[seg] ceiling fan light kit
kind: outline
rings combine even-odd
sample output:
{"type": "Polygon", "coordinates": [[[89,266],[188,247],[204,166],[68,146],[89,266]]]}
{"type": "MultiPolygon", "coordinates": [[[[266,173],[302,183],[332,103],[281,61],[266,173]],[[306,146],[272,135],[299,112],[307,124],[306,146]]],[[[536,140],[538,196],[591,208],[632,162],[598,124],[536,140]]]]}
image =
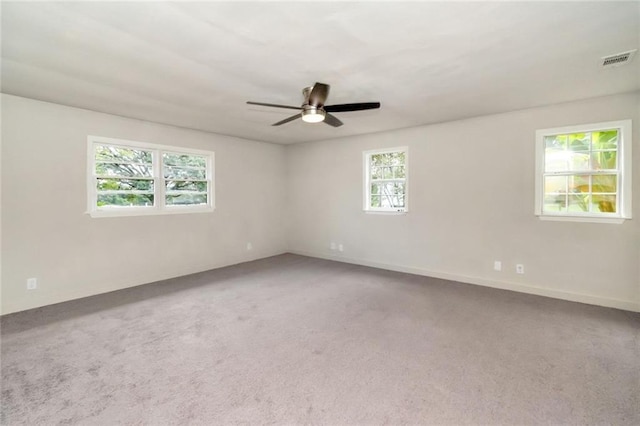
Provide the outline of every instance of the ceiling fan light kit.
{"type": "Polygon", "coordinates": [[[330,112],[340,112],[359,111],[380,108],[380,102],[356,103],[332,105],[324,105],[329,93],[330,86],[326,84],[317,82],[312,86],[303,89],[304,102],[301,107],[248,101],[247,104],[300,110],[300,113],[273,124],[273,126],[278,126],[302,117],[303,122],[312,123],[324,122],[333,127],[339,127],[344,124],[330,112]]]}
{"type": "Polygon", "coordinates": [[[315,107],[307,106],[309,107],[303,107],[302,113],[302,120],[308,123],[318,123],[324,121],[326,116],[326,112],[322,109],[319,109],[315,107]]]}

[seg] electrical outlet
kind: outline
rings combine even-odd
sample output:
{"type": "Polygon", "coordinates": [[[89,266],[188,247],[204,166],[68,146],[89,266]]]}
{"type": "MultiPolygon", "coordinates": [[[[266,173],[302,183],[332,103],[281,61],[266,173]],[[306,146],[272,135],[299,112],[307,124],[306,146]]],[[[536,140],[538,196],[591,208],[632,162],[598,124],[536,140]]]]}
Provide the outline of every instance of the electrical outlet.
{"type": "Polygon", "coordinates": [[[253,248],[253,246],[251,242],[248,242],[246,245],[246,249],[247,251],[251,251],[253,248]]]}
{"type": "Polygon", "coordinates": [[[337,246],[335,242],[331,242],[330,245],[330,249],[332,250],[336,250],[337,248],[337,246]]]}
{"type": "Polygon", "coordinates": [[[524,274],[524,265],[522,264],[517,264],[516,267],[516,273],[519,274],[524,274]]]}
{"type": "Polygon", "coordinates": [[[33,290],[37,289],[37,279],[35,278],[28,278],[27,281],[27,289],[29,290],[33,290]]]}
{"type": "Polygon", "coordinates": [[[501,261],[494,261],[494,270],[497,271],[501,271],[502,269],[502,265],[501,261]]]}
{"type": "Polygon", "coordinates": [[[344,248],[343,244],[339,244],[338,246],[338,250],[341,252],[345,251],[344,250],[344,248]]]}

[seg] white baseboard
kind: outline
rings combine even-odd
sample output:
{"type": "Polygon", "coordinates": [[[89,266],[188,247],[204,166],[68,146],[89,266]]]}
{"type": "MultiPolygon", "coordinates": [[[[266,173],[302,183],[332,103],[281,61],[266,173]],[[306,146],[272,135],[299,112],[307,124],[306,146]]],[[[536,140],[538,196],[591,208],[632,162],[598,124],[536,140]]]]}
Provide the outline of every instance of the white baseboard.
{"type": "Polygon", "coordinates": [[[330,255],[302,250],[289,250],[289,253],[347,263],[425,276],[494,288],[507,290],[588,304],[620,309],[635,312],[640,312],[640,303],[577,293],[505,281],[502,281],[430,270],[417,267],[384,263],[335,255],[330,255]]]}
{"type": "Polygon", "coordinates": [[[96,290],[90,286],[79,288],[75,292],[64,293],[58,292],[51,297],[45,300],[21,299],[4,304],[0,304],[0,316],[38,308],[56,304],[112,292],[134,287],[151,284],[185,276],[204,272],[262,259],[287,253],[288,251],[279,249],[278,250],[262,251],[252,251],[224,259],[202,267],[190,270],[178,271],[172,274],[160,275],[155,275],[129,282],[124,282],[116,283],[112,288],[103,288],[96,290]]]}

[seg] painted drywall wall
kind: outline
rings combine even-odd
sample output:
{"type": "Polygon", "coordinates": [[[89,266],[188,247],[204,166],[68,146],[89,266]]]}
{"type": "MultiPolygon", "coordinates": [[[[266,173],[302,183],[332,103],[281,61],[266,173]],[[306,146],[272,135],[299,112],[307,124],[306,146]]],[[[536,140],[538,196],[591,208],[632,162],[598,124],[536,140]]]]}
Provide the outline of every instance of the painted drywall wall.
{"type": "Polygon", "coordinates": [[[640,165],[640,95],[636,92],[485,117],[355,137],[288,146],[287,154],[288,176],[288,245],[292,252],[520,291],[638,311],[640,304],[639,256],[640,170],[635,172],[633,218],[622,225],[541,221],[534,214],[534,139],[536,129],[627,119],[634,119],[633,164],[640,165]],[[363,150],[409,146],[409,213],[400,215],[363,213],[363,150]],[[330,242],[343,243],[344,252],[330,250],[330,242]],[[525,264],[525,275],[517,275],[514,268],[517,263],[525,264]],[[503,272],[493,271],[493,260],[502,260],[503,272]]]}
{"type": "Polygon", "coordinates": [[[151,282],[286,252],[282,214],[284,202],[285,147],[167,126],[2,94],[2,313],[8,313],[151,282]],[[86,214],[86,188],[87,134],[215,151],[216,210],[212,213],[106,218],[92,218],[86,214]],[[26,291],[26,278],[38,278],[38,290],[26,291]],[[246,242],[253,243],[253,251],[246,251],[246,242]]]}

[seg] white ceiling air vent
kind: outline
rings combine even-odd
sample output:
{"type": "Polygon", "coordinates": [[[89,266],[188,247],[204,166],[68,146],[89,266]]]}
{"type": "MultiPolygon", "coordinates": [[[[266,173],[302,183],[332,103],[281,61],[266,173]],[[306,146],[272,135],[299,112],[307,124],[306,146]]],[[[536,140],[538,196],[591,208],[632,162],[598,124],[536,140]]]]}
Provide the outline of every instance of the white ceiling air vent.
{"type": "Polygon", "coordinates": [[[613,55],[607,56],[602,58],[602,66],[606,68],[611,67],[615,67],[627,64],[631,61],[633,57],[637,50],[633,50],[613,55]]]}

